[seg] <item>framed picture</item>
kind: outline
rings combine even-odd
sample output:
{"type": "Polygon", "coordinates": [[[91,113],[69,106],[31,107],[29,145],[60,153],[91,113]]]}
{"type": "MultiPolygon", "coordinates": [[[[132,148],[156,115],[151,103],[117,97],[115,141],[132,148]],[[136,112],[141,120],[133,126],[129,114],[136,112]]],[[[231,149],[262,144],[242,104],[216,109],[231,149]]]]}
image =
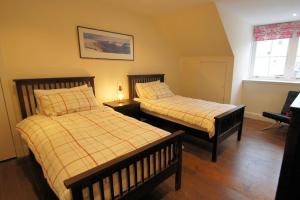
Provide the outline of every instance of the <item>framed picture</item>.
{"type": "Polygon", "coordinates": [[[124,34],[113,32],[95,29],[78,26],[77,28],[79,41],[80,55],[81,58],[106,59],[119,60],[134,60],[134,37],[131,35],[124,34]]]}

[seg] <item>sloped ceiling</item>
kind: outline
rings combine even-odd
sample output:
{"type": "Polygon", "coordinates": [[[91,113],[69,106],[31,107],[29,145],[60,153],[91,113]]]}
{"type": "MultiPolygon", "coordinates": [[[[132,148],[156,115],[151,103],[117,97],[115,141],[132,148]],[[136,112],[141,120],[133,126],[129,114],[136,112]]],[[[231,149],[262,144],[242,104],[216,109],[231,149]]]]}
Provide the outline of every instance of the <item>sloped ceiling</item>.
{"type": "Polygon", "coordinates": [[[229,11],[253,25],[267,24],[274,23],[300,20],[300,0],[215,0],[216,3],[229,11]],[[293,16],[294,12],[297,15],[293,16]]]}
{"type": "Polygon", "coordinates": [[[200,5],[203,3],[212,2],[212,0],[103,0],[106,1],[106,2],[119,7],[133,11],[140,14],[151,16],[156,16],[179,10],[184,9],[188,7],[200,5]]]}
{"type": "Polygon", "coordinates": [[[229,44],[221,21],[218,12],[214,3],[212,0],[102,0],[114,6],[124,9],[152,18],[155,24],[156,23],[159,30],[164,36],[166,41],[168,41],[170,46],[177,52],[179,56],[231,56],[233,55],[229,44]]]}
{"type": "Polygon", "coordinates": [[[222,6],[228,8],[229,11],[235,13],[237,16],[242,18],[252,25],[272,23],[290,21],[300,20],[300,0],[103,0],[116,6],[136,12],[140,14],[151,16],[156,16],[167,13],[185,9],[189,7],[201,5],[203,3],[214,2],[218,4],[222,4],[222,6]],[[297,16],[293,16],[293,13],[297,13],[297,16]]]}
{"type": "Polygon", "coordinates": [[[202,3],[201,5],[174,12],[157,17],[156,20],[158,27],[170,44],[176,49],[180,56],[232,56],[233,54],[221,21],[218,12],[214,3],[202,3]]]}

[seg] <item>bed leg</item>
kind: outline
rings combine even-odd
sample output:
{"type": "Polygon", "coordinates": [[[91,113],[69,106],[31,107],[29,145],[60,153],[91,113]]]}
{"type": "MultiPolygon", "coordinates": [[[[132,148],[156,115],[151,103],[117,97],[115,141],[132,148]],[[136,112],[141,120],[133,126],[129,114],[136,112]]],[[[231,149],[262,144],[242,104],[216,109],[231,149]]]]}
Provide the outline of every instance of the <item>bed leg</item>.
{"type": "Polygon", "coordinates": [[[240,125],[240,126],[238,130],[238,135],[237,140],[240,141],[242,136],[243,124],[243,117],[240,125]]]}
{"type": "Polygon", "coordinates": [[[181,187],[181,183],[182,167],[182,141],[179,141],[177,145],[177,153],[178,159],[177,168],[178,166],[175,176],[175,189],[176,191],[180,189],[181,187]]]}
{"type": "Polygon", "coordinates": [[[241,140],[243,127],[244,115],[244,111],[245,107],[244,106],[241,112],[241,117],[242,115],[241,119],[241,123],[240,126],[238,130],[238,134],[237,139],[239,142],[241,140]]]}
{"type": "Polygon", "coordinates": [[[241,140],[242,132],[242,126],[238,131],[238,133],[237,140],[240,141],[241,140]]]}
{"type": "Polygon", "coordinates": [[[177,171],[175,177],[175,189],[176,191],[180,189],[181,187],[181,169],[177,171]]]}
{"type": "Polygon", "coordinates": [[[212,158],[212,162],[216,162],[217,160],[218,146],[218,142],[216,138],[213,143],[212,158]]]}
{"type": "Polygon", "coordinates": [[[78,185],[78,187],[71,188],[71,189],[73,200],[83,200],[82,187],[81,189],[78,185]]]}

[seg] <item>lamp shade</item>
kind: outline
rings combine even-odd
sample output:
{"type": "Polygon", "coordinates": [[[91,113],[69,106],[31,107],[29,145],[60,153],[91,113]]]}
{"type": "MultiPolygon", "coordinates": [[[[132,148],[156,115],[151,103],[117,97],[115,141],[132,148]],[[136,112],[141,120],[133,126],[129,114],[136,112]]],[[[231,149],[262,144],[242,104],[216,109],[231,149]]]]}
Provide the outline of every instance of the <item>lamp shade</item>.
{"type": "Polygon", "coordinates": [[[124,97],[124,95],[122,85],[120,85],[118,86],[117,97],[119,101],[122,101],[124,97]]]}

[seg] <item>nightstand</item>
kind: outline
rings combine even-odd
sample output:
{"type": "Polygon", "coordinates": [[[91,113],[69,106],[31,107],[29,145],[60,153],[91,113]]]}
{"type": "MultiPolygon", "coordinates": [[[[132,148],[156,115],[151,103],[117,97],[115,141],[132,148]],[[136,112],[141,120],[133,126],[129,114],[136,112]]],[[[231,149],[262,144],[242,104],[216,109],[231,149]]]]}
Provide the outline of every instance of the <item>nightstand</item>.
{"type": "Polygon", "coordinates": [[[140,103],[136,101],[125,99],[127,100],[122,100],[122,102],[118,101],[114,101],[108,102],[103,103],[103,105],[108,106],[112,108],[116,111],[128,116],[138,119],[140,118],[140,103]]]}

